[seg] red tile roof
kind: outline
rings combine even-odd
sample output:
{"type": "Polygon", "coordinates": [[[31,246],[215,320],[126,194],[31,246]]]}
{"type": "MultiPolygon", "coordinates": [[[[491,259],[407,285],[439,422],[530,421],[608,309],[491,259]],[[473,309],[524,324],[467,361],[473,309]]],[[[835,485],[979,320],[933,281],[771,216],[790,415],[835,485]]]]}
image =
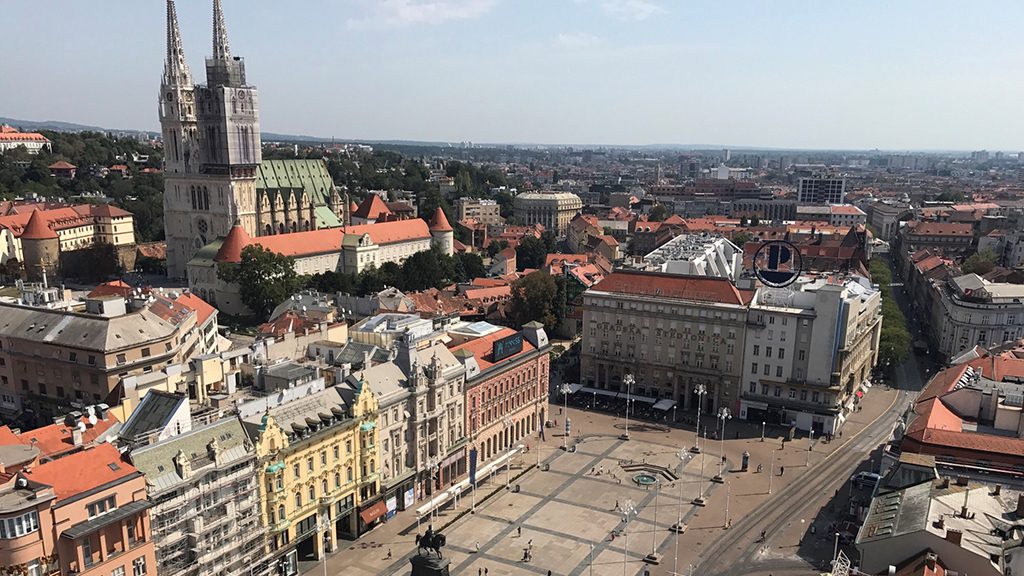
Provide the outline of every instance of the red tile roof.
{"type": "MultiPolygon", "coordinates": [[[[33,446],[39,450],[42,457],[49,457],[53,458],[76,449],[72,436],[72,429],[62,422],[23,432],[17,435],[12,434],[16,442],[28,446],[33,446]]],[[[119,422],[113,414],[107,412],[106,417],[102,420],[97,419],[96,425],[90,425],[88,418],[84,416],[79,420],[87,425],[82,435],[82,445],[88,445],[104,434],[114,425],[119,422]]],[[[11,444],[10,440],[11,436],[0,435],[0,444],[11,444]]]]}
{"type": "Polygon", "coordinates": [[[58,235],[50,226],[42,212],[37,210],[32,212],[25,228],[21,234],[22,239],[42,240],[43,239],[55,239],[59,237],[58,235]]]}
{"type": "Polygon", "coordinates": [[[973,233],[973,228],[971,224],[964,223],[924,221],[913,227],[911,231],[912,235],[939,236],[971,236],[973,233]]]}
{"type": "Polygon", "coordinates": [[[236,262],[240,260],[242,248],[249,244],[258,245],[273,252],[287,256],[297,257],[341,251],[341,247],[346,234],[368,234],[375,244],[382,245],[417,240],[430,240],[430,233],[425,221],[418,219],[382,222],[337,228],[315,230],[249,238],[248,241],[243,242],[248,235],[242,236],[243,230],[232,239],[230,231],[214,260],[220,262],[236,262]]]}
{"type": "Polygon", "coordinates": [[[743,306],[750,302],[754,294],[754,290],[740,290],[727,279],[711,277],[674,275],[634,271],[615,271],[606,277],[594,290],[598,291],[635,296],[645,296],[711,302],[743,306]]]}
{"type": "Polygon", "coordinates": [[[378,195],[371,193],[362,203],[352,215],[356,217],[368,220],[377,220],[392,214],[388,207],[378,195]]]}
{"type": "Polygon", "coordinates": [[[66,161],[62,160],[59,160],[55,162],[48,166],[49,169],[54,170],[65,170],[78,168],[76,166],[66,161]]]}
{"type": "Polygon", "coordinates": [[[429,230],[433,232],[442,232],[453,231],[453,229],[450,225],[444,212],[440,206],[435,209],[434,214],[431,219],[429,226],[429,230]]]}
{"type": "Polygon", "coordinates": [[[189,292],[184,292],[179,295],[176,301],[179,305],[185,306],[197,312],[197,325],[203,325],[216,311],[214,307],[193,293],[189,292]]]}
{"type": "MultiPolygon", "coordinates": [[[[461,344],[450,349],[453,354],[460,350],[466,350],[473,353],[481,372],[485,371],[497,364],[492,360],[493,345],[495,341],[516,334],[516,330],[507,327],[487,335],[461,344]]],[[[536,350],[534,346],[524,338],[521,351],[498,362],[498,364],[514,364],[517,359],[536,350]]]]}
{"type": "Polygon", "coordinates": [[[234,224],[227,235],[224,239],[214,258],[215,262],[236,263],[240,262],[242,250],[251,243],[251,238],[240,224],[234,224]]]}
{"type": "Polygon", "coordinates": [[[132,214],[119,208],[107,205],[96,205],[86,204],[69,206],[40,203],[9,205],[0,218],[0,228],[7,228],[17,237],[21,237],[32,215],[36,212],[41,212],[42,217],[52,230],[62,230],[95,224],[95,218],[99,216],[122,217],[130,217],[132,214]]]}
{"type": "Polygon", "coordinates": [[[137,469],[122,460],[120,453],[112,444],[104,443],[94,447],[42,464],[23,474],[30,480],[52,486],[58,501],[73,497],[101,486],[138,474],[137,469]]]}
{"type": "Polygon", "coordinates": [[[133,290],[132,286],[120,280],[112,281],[100,284],[86,295],[91,298],[114,295],[120,296],[125,298],[129,298],[133,290]]]}

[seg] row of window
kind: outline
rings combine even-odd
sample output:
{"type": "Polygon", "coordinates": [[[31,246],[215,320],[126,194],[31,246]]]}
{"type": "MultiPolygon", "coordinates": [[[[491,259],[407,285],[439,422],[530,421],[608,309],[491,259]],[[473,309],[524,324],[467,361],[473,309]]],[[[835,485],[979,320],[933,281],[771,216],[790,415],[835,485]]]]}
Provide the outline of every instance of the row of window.
{"type": "Polygon", "coordinates": [[[0,518],[0,539],[9,539],[18,538],[38,530],[39,528],[39,521],[37,511],[32,511],[21,515],[8,518],[0,518]]]}

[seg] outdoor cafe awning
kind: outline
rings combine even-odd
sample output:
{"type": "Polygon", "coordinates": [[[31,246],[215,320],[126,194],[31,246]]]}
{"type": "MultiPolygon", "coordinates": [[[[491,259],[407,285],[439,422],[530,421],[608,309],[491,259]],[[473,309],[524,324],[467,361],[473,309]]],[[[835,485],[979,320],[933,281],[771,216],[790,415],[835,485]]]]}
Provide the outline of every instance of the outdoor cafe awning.
{"type": "Polygon", "coordinates": [[[617,396],[620,393],[617,391],[600,389],[589,387],[581,387],[580,391],[588,393],[613,397],[617,396]]]}
{"type": "Polygon", "coordinates": [[[631,400],[635,402],[642,402],[650,404],[654,404],[656,402],[656,398],[644,396],[621,393],[617,397],[631,400]]]}
{"type": "Polygon", "coordinates": [[[577,392],[583,388],[582,384],[574,383],[572,384],[568,384],[568,389],[567,393],[569,394],[573,394],[577,392]]]}
{"type": "Polygon", "coordinates": [[[370,524],[379,518],[387,514],[387,507],[385,501],[380,501],[361,511],[359,514],[365,524],[370,524]]]}
{"type": "Polygon", "coordinates": [[[676,401],[669,399],[663,399],[656,402],[652,407],[659,410],[666,411],[672,408],[676,405],[676,401]]]}

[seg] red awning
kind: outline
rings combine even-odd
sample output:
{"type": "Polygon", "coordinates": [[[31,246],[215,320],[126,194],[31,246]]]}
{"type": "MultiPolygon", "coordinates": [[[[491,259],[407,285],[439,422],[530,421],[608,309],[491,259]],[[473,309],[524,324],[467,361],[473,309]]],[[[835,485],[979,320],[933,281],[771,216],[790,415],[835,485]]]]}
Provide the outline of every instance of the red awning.
{"type": "Polygon", "coordinates": [[[360,512],[360,517],[366,525],[372,523],[381,517],[387,514],[387,508],[386,503],[382,501],[378,501],[378,502],[360,512]]]}

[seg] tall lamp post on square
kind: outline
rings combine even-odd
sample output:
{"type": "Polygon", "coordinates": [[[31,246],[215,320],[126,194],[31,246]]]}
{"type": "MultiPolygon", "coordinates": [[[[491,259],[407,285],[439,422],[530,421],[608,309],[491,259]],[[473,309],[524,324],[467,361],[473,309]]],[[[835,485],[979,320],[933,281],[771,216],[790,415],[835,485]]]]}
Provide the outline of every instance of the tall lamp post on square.
{"type": "Polygon", "coordinates": [[[628,373],[622,377],[622,382],[626,387],[627,397],[626,395],[625,424],[625,429],[622,435],[620,435],[620,439],[625,440],[629,440],[629,430],[628,426],[629,406],[631,395],[631,389],[633,384],[635,384],[635,380],[632,374],[628,373]]]}
{"type": "Polygon", "coordinates": [[[721,444],[721,456],[719,462],[719,474],[712,478],[712,482],[720,483],[725,482],[723,478],[725,458],[724,448],[725,428],[727,420],[731,419],[731,413],[728,408],[724,407],[719,409],[718,418],[721,422],[721,436],[720,440],[721,444]]]}
{"type": "Polygon", "coordinates": [[[696,431],[695,446],[690,450],[694,453],[701,453],[700,442],[701,429],[700,422],[703,401],[703,397],[707,394],[707,387],[703,384],[699,384],[695,387],[694,392],[697,396],[697,410],[696,431]]]}

